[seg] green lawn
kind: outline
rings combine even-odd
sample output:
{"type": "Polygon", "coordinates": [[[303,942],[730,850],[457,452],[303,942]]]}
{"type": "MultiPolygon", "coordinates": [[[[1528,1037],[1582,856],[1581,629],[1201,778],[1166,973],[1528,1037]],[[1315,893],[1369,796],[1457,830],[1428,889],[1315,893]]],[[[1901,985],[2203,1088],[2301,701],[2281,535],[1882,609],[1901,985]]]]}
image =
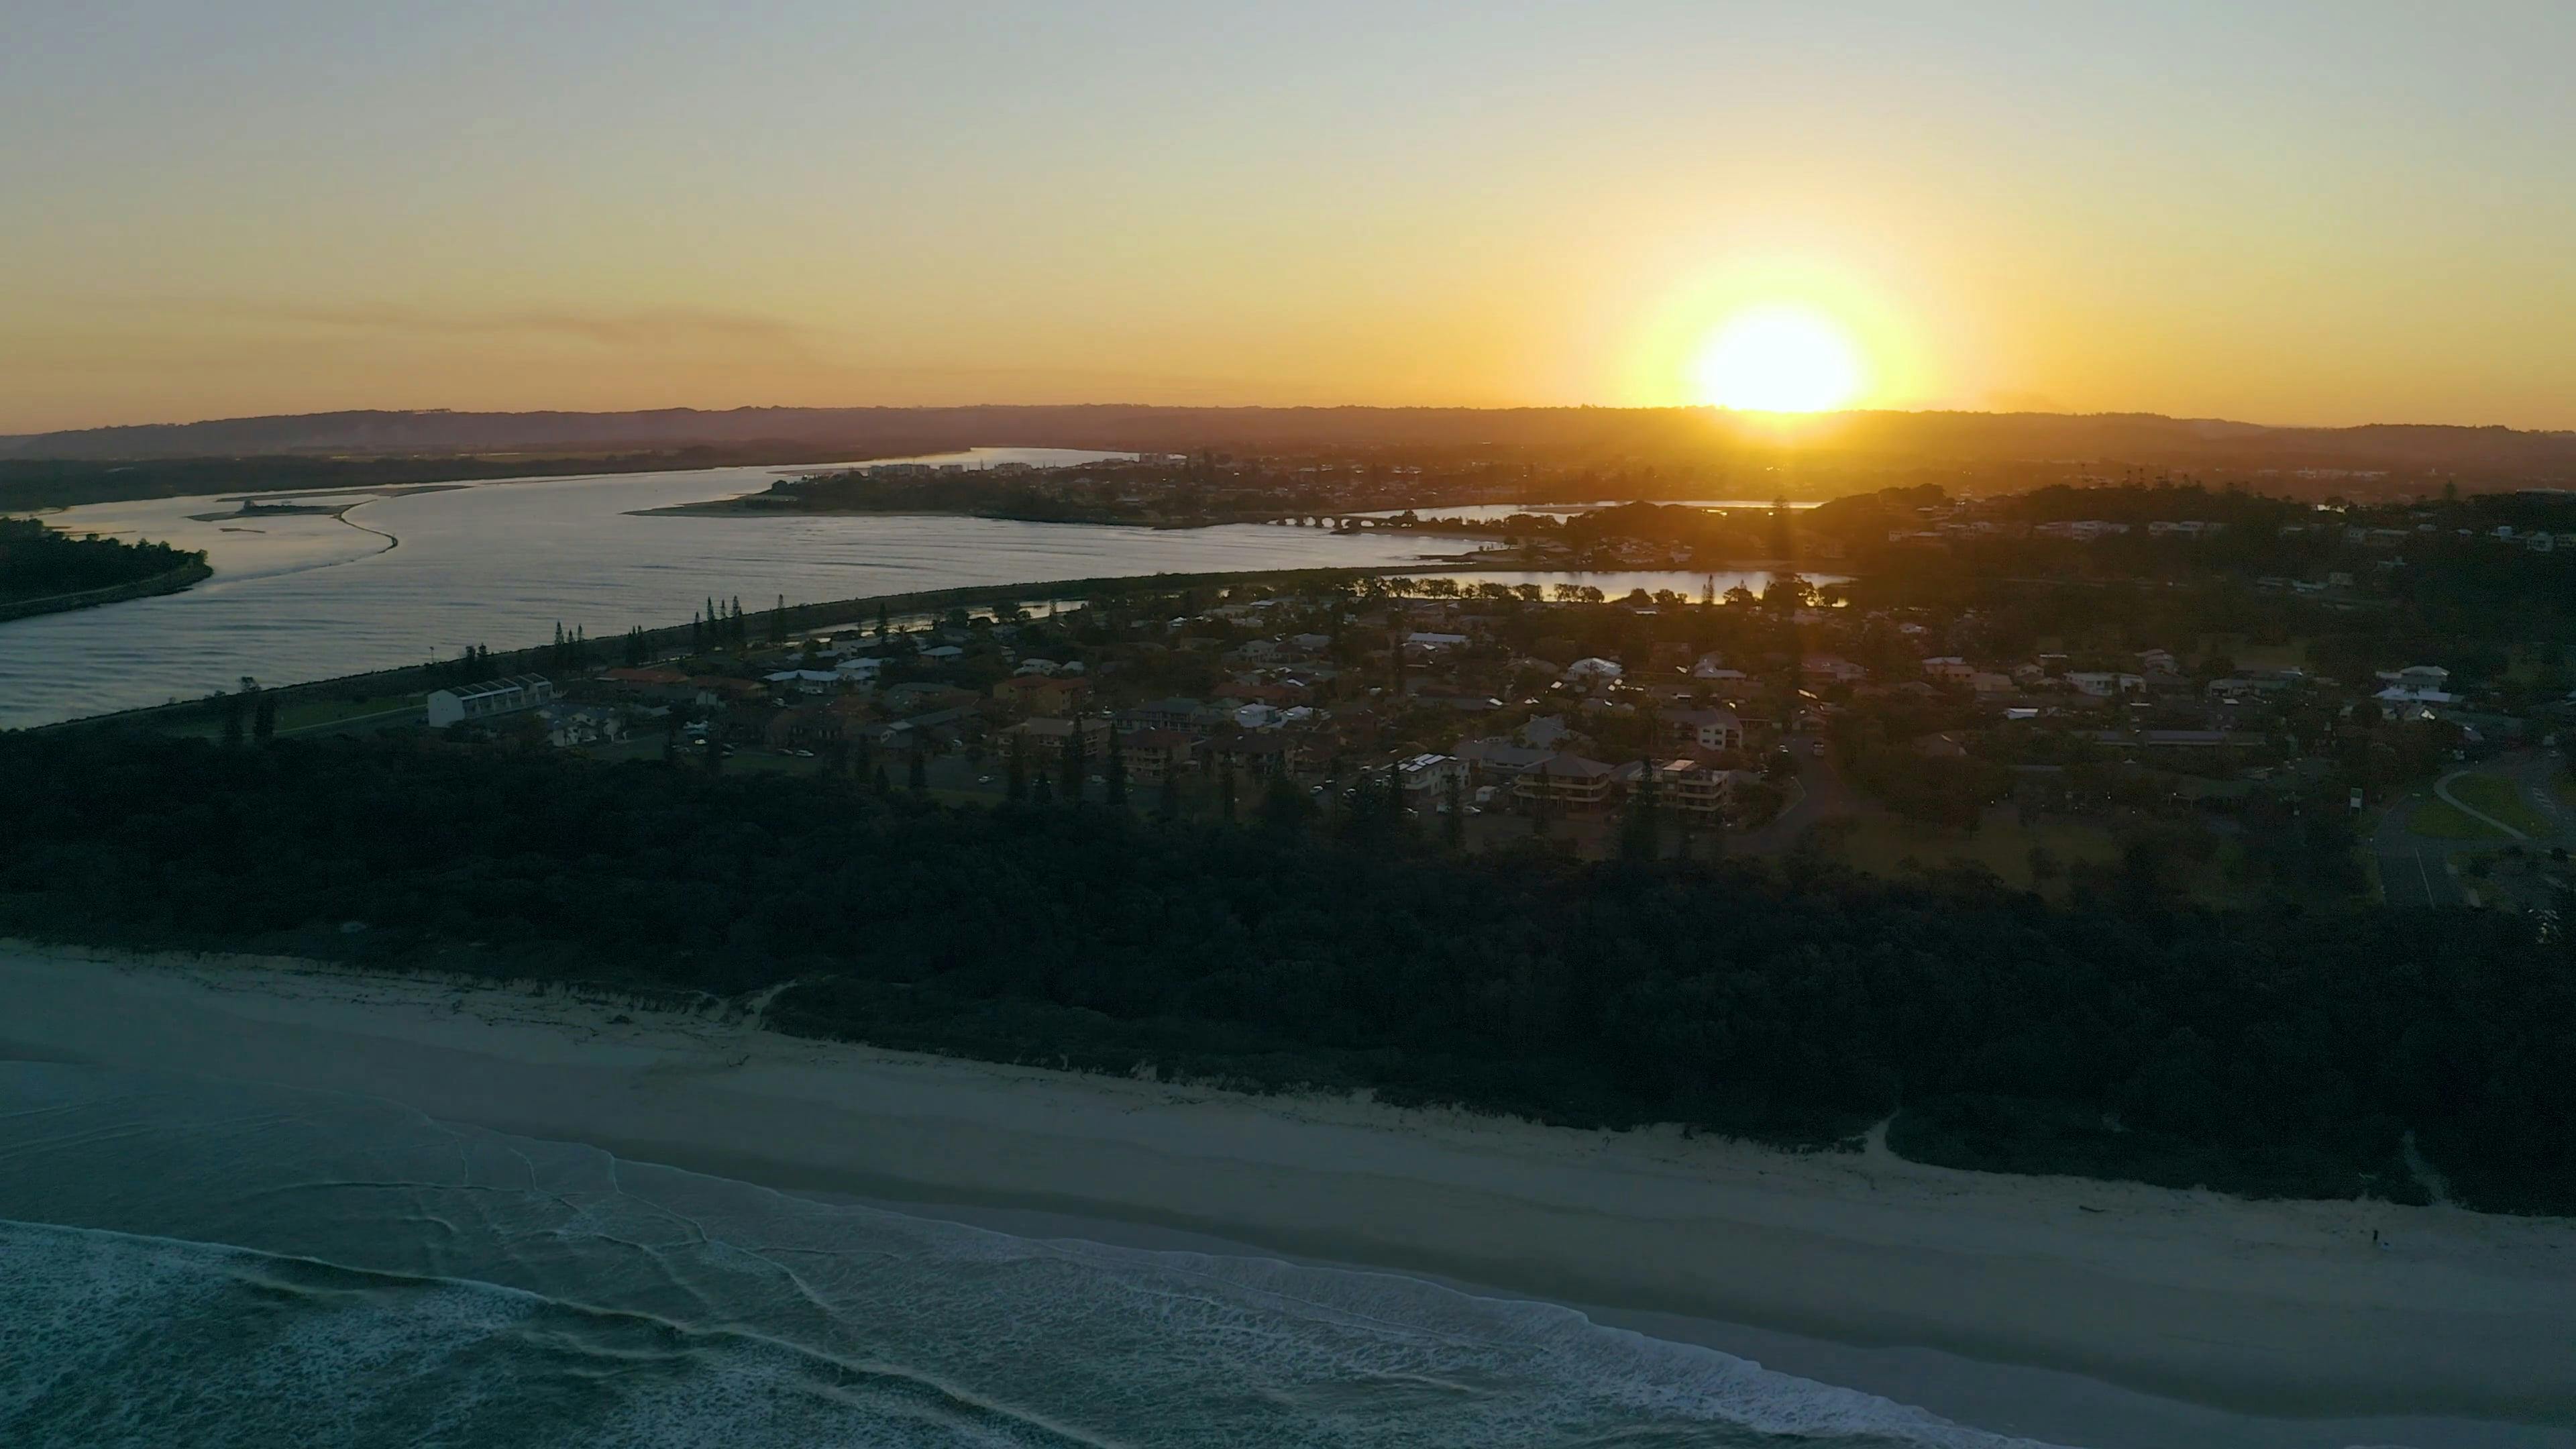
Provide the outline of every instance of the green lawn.
{"type": "Polygon", "coordinates": [[[425,697],[417,692],[356,698],[313,695],[291,700],[281,706],[276,727],[281,733],[304,730],[314,730],[355,719],[423,711],[425,697]]]}
{"type": "MultiPolygon", "coordinates": [[[[366,720],[369,726],[402,724],[407,716],[415,724],[423,717],[424,697],[419,692],[355,697],[316,694],[282,696],[275,730],[282,736],[327,731],[331,726],[359,720],[366,720]]],[[[200,711],[191,708],[158,727],[167,734],[215,739],[223,733],[220,719],[211,708],[200,711]]],[[[246,697],[241,721],[246,734],[252,726],[253,705],[246,697]]]]}
{"type": "Polygon", "coordinates": [[[2451,792],[2473,808],[2512,828],[2534,836],[2553,834],[2554,826],[2529,803],[2516,783],[2499,776],[2478,774],[2464,777],[2451,783],[2451,792]]]}
{"type": "Polygon", "coordinates": [[[2465,814],[2438,798],[2429,797],[2417,804],[2407,822],[2408,831],[2429,838],[2452,840],[2500,840],[2507,837],[2492,827],[2465,814]]]}
{"type": "MultiPolygon", "coordinates": [[[[2107,829],[2075,822],[2050,819],[2028,826],[2012,822],[2007,812],[1993,812],[1979,830],[1969,832],[1911,821],[1891,814],[1874,812],[1854,820],[1842,842],[1842,857],[1856,869],[1885,876],[1900,873],[1908,859],[1934,869],[1959,861],[1983,865],[2011,887],[2028,889],[2033,886],[2029,855],[2033,845],[2043,845],[2062,867],[2075,861],[2109,862],[2119,853],[2107,829]]],[[[2054,895],[2063,890],[2063,874],[2041,886],[2042,892],[2054,895]]]]}

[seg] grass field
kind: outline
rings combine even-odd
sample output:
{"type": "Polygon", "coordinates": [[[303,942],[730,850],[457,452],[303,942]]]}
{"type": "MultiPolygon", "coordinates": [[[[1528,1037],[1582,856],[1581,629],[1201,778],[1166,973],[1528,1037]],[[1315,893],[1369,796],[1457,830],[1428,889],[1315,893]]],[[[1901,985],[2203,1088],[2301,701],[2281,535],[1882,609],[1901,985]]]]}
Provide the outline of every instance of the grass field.
{"type": "Polygon", "coordinates": [[[2232,656],[2240,669],[2264,669],[2275,670],[2307,667],[2308,653],[2305,641],[2295,640],[2281,645],[2242,643],[2235,649],[2232,656]]]}
{"type": "MultiPolygon", "coordinates": [[[[419,692],[355,697],[314,694],[282,697],[275,729],[280,736],[327,731],[331,726],[361,720],[384,725],[403,723],[406,716],[416,723],[425,704],[419,692]]],[[[161,728],[168,734],[215,739],[223,733],[220,721],[210,710],[202,716],[185,715],[161,728]]],[[[246,698],[242,722],[246,733],[252,725],[250,701],[246,698]]]]}
{"type": "Polygon", "coordinates": [[[2506,838],[2502,832],[2463,813],[2441,799],[2429,797],[2417,804],[2407,821],[2408,831],[2428,838],[2452,840],[2501,840],[2506,838]]]}
{"type": "MultiPolygon", "coordinates": [[[[2117,858],[2118,850],[2106,828],[2055,819],[2025,826],[1998,810],[1974,833],[1913,822],[1893,815],[1876,813],[1856,819],[1843,837],[1841,854],[1855,869],[1888,876],[1904,871],[1908,860],[1935,870],[1958,860],[1981,865],[2014,888],[2033,888],[2030,853],[2033,846],[2042,846],[2063,866],[2077,861],[2106,862],[2117,858]]],[[[2063,890],[2063,875],[2037,887],[2052,896],[2063,890]]]]}
{"type": "Polygon", "coordinates": [[[2476,810],[2526,835],[2544,836],[2554,833],[2554,826],[2526,799],[2516,783],[2499,776],[2475,774],[2453,781],[2449,788],[2453,794],[2476,810]]]}
{"type": "Polygon", "coordinates": [[[276,727],[282,733],[318,729],[355,719],[423,710],[425,698],[418,692],[353,698],[312,696],[291,701],[281,707],[276,727]]]}

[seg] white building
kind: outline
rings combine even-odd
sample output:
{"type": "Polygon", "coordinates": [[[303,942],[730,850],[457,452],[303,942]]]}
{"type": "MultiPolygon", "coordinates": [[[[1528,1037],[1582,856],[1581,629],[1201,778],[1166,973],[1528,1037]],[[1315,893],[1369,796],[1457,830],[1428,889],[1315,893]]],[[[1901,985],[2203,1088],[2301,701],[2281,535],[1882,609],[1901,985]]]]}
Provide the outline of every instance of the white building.
{"type": "Polygon", "coordinates": [[[2075,671],[2064,675],[2067,682],[2080,693],[2097,698],[2106,698],[2144,690],[2146,682],[2142,676],[2121,672],[2093,671],[2075,671]]]}
{"type": "Polygon", "coordinates": [[[504,677],[460,688],[433,690],[427,696],[427,719],[432,728],[481,720],[545,705],[557,697],[553,684],[542,676],[531,674],[504,677]]]}
{"type": "Polygon", "coordinates": [[[1408,795],[1419,797],[1444,793],[1450,781],[1457,780],[1462,789],[1470,769],[1467,762],[1452,755],[1429,753],[1406,759],[1398,767],[1401,790],[1408,795]]]}

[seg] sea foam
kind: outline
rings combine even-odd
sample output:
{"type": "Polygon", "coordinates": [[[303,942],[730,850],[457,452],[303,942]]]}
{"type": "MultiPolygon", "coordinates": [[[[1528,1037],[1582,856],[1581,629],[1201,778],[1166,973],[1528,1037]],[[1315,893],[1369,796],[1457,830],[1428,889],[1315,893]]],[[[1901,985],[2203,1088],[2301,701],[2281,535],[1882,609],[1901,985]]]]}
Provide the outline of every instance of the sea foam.
{"type": "Polygon", "coordinates": [[[2011,1442],[1885,1400],[1772,1372],[1726,1354],[1604,1327],[1565,1307],[1475,1296],[1409,1277],[1237,1257],[1024,1238],[621,1160],[597,1149],[451,1127],[372,1099],[167,1082],[49,1064],[0,1066],[0,1323],[39,1326],[0,1353],[0,1443],[850,1445],[1993,1445],[2011,1442]]]}

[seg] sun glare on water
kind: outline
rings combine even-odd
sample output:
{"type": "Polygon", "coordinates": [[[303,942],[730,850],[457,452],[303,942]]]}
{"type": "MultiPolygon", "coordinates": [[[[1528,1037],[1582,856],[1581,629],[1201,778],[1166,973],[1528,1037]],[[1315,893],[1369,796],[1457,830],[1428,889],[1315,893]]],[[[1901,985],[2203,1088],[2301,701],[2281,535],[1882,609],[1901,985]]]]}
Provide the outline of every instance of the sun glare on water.
{"type": "Polygon", "coordinates": [[[1691,368],[1697,398],[1708,404],[1746,411],[1805,413],[1848,407],[1860,394],[1866,379],[1862,358],[1850,336],[1830,318],[1799,307],[1768,307],[1740,313],[1721,325],[1704,344],[1691,368]]]}

